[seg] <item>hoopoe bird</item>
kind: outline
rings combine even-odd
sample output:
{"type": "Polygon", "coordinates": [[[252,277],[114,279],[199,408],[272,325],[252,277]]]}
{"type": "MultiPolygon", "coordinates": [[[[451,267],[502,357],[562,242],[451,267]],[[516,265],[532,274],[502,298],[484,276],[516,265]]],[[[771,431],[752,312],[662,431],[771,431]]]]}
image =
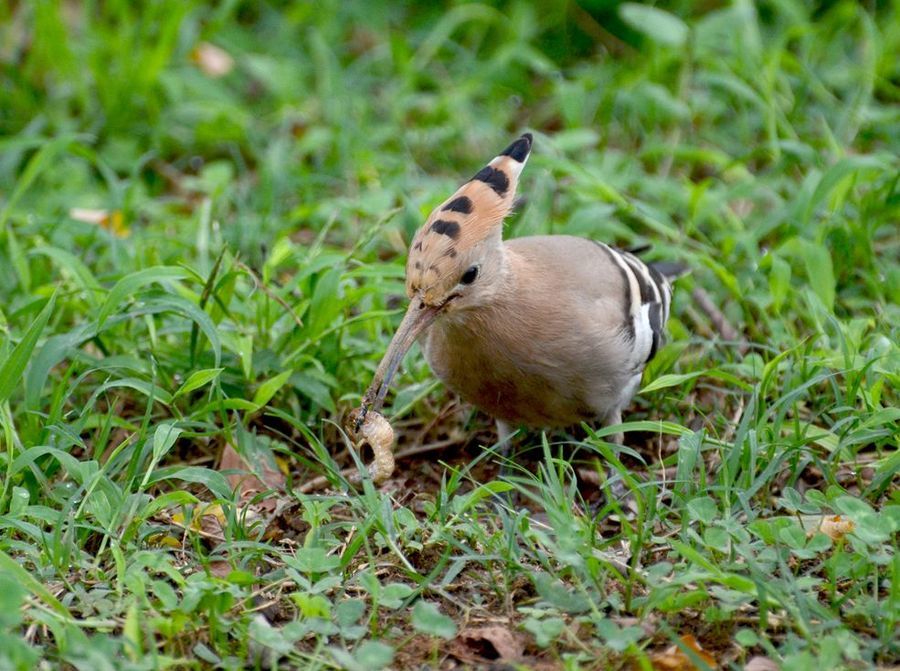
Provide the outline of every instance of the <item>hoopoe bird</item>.
{"type": "Polygon", "coordinates": [[[631,253],[594,240],[565,235],[546,235],[502,240],[503,221],[512,209],[518,181],[532,149],[532,134],[522,135],[433,211],[413,239],[406,266],[406,290],[410,303],[355,417],[357,432],[369,411],[379,411],[395,373],[408,350],[418,338],[432,371],[454,392],[495,419],[501,442],[520,426],[540,428],[565,427],[594,419],[607,425],[620,424],[623,411],[640,385],[644,368],[659,349],[670,310],[673,279],[683,270],[677,263],[646,263],[631,253]]]}

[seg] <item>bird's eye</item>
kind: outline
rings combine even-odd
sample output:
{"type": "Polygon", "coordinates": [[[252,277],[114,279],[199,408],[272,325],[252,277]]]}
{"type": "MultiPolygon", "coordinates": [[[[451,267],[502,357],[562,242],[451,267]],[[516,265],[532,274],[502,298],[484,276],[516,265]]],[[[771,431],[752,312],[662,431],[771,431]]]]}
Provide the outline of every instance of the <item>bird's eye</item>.
{"type": "Polygon", "coordinates": [[[478,266],[471,266],[462,276],[459,283],[467,285],[474,282],[478,274],[478,266]]]}

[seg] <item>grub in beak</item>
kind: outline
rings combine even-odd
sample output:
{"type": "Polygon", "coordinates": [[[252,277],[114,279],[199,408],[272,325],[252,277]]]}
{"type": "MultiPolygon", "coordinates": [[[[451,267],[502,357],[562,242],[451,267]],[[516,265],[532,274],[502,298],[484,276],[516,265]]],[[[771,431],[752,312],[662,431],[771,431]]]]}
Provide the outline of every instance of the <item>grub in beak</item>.
{"type": "MultiPolygon", "coordinates": [[[[373,451],[374,459],[369,468],[369,472],[374,484],[379,485],[386,481],[393,473],[395,466],[393,451],[394,435],[393,429],[388,422],[379,412],[369,411],[357,432],[356,438],[356,449],[361,448],[364,443],[368,443],[373,451]]],[[[353,426],[358,420],[358,415],[362,413],[362,407],[351,411],[347,426],[353,426]]]]}

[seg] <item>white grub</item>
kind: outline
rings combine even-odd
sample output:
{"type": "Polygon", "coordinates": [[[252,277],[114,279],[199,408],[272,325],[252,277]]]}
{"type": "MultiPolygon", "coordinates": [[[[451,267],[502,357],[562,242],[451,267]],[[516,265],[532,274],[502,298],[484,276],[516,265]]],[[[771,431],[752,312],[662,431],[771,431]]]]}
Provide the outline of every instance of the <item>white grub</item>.
{"type": "Polygon", "coordinates": [[[373,462],[370,466],[370,474],[375,484],[382,484],[393,474],[395,467],[395,461],[393,452],[394,436],[394,431],[387,419],[377,411],[368,411],[358,432],[355,432],[355,425],[360,411],[356,410],[350,414],[349,423],[350,431],[358,449],[365,443],[369,444],[373,451],[374,457],[373,462]]]}

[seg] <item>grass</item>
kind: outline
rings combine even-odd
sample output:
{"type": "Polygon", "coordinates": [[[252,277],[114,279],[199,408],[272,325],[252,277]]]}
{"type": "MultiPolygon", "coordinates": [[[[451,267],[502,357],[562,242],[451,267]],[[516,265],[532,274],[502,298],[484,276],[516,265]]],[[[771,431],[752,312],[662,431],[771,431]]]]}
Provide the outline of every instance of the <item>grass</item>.
{"type": "Polygon", "coordinates": [[[426,9],[375,3],[148,3],[47,1],[0,6],[0,668],[402,668],[515,661],[529,668],[659,668],[688,658],[705,665],[685,636],[692,635],[720,668],[742,668],[756,656],[787,669],[861,669],[897,665],[900,612],[898,397],[900,322],[900,6],[895,2],[717,4],[667,3],[668,12],[595,3],[450,4],[426,9]],[[678,283],[669,336],[627,418],[625,446],[605,443],[603,431],[522,435],[509,475],[498,475],[491,423],[435,383],[420,355],[409,356],[388,413],[398,431],[399,473],[383,489],[350,486],[340,471],[357,463],[335,427],[360,398],[400,316],[406,245],[430,209],[524,129],[536,133],[536,149],[519,189],[526,198],[505,234],[570,233],[628,246],[651,241],[655,257],[684,260],[693,272],[678,283]],[[208,41],[228,52],[234,68],[217,78],[197,46],[208,41]],[[693,296],[701,288],[737,332],[729,340],[693,296]],[[825,515],[854,525],[833,538],[816,530],[825,515]],[[330,486],[310,493],[303,484],[324,473],[330,486]],[[609,466],[589,481],[590,456],[609,466]],[[236,483],[243,468],[261,479],[236,483]]]}

